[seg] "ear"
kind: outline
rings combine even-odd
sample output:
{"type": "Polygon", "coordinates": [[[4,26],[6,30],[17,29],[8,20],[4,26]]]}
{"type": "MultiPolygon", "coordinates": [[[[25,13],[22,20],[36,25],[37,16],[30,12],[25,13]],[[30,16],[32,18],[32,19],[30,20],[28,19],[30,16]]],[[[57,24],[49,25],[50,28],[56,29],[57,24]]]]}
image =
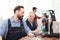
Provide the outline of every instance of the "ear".
{"type": "Polygon", "coordinates": [[[16,10],[16,14],[20,13],[18,12],[20,11],[16,10]]]}

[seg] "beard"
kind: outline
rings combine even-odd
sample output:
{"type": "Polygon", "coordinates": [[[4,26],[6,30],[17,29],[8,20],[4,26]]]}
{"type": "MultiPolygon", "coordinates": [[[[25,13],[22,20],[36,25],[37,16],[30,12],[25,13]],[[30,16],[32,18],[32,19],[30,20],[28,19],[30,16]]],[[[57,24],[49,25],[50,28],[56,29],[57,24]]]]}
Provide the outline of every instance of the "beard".
{"type": "Polygon", "coordinates": [[[22,20],[23,18],[23,16],[18,16],[20,15],[17,16],[19,20],[22,20]]]}

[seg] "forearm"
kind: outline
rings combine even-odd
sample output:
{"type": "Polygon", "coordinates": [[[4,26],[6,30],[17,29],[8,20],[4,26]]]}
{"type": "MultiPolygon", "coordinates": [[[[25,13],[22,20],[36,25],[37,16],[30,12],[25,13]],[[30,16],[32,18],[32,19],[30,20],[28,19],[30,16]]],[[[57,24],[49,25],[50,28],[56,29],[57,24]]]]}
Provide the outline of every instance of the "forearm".
{"type": "Polygon", "coordinates": [[[0,40],[2,40],[2,36],[0,36],[0,40]]]}
{"type": "Polygon", "coordinates": [[[38,29],[33,31],[35,34],[35,32],[39,32],[42,31],[38,29]]]}

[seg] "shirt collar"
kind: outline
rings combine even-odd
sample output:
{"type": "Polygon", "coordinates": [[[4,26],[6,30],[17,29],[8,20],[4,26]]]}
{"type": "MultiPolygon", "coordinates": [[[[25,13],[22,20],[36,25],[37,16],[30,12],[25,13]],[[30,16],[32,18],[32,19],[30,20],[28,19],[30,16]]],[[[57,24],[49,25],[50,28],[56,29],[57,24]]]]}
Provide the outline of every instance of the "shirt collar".
{"type": "MultiPolygon", "coordinates": [[[[14,17],[11,17],[11,21],[14,22],[15,22],[13,18],[14,17]]],[[[19,22],[20,22],[20,20],[16,21],[19,22]]]]}
{"type": "Polygon", "coordinates": [[[26,20],[31,24],[33,24],[33,20],[31,23],[27,20],[29,19],[26,20]]]}

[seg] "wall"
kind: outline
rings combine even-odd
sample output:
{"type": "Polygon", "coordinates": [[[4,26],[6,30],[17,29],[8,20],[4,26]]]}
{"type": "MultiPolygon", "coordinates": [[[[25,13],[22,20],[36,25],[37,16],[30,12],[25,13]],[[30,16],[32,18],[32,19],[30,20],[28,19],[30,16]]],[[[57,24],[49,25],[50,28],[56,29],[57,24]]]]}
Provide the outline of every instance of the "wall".
{"type": "Polygon", "coordinates": [[[59,20],[60,22],[60,0],[53,0],[52,3],[53,8],[55,11],[56,17],[58,22],[59,20]]]}
{"type": "Polygon", "coordinates": [[[52,9],[52,1],[50,0],[0,0],[0,18],[3,17],[1,18],[6,19],[10,17],[14,14],[13,11],[14,7],[17,5],[21,5],[25,7],[25,18],[28,16],[26,16],[28,13],[29,12],[33,9],[31,8],[35,6],[38,7],[39,15],[40,13],[40,11],[44,11],[50,9],[52,9]]]}
{"type": "Polygon", "coordinates": [[[52,3],[53,8],[55,11],[57,21],[59,24],[59,28],[58,26],[59,30],[58,30],[60,33],[60,0],[53,0],[52,3]]]}

